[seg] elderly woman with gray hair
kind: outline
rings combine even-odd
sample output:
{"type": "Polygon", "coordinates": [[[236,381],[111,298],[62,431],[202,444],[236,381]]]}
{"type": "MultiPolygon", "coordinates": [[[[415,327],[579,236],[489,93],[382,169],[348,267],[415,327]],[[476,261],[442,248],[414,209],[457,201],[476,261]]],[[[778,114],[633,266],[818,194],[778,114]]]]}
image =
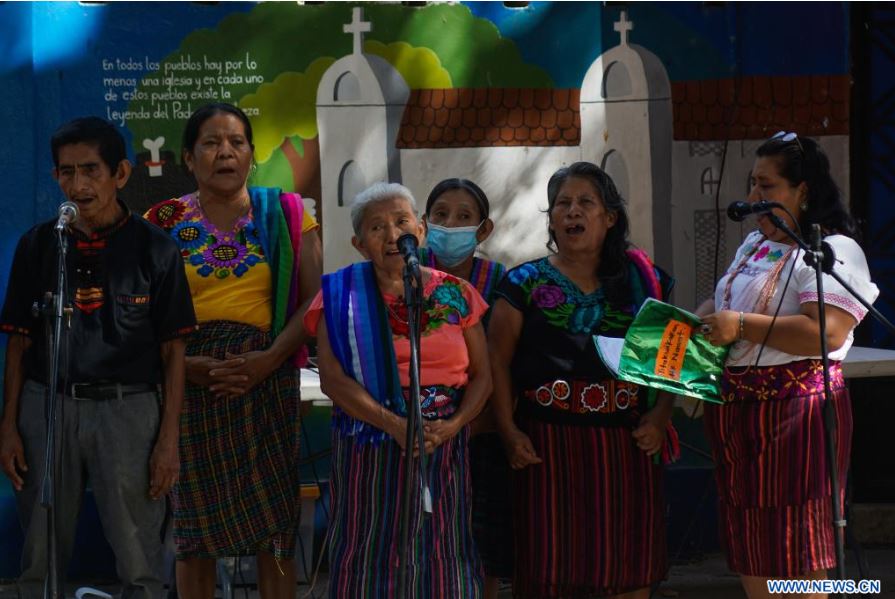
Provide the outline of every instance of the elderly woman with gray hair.
{"type": "Polygon", "coordinates": [[[309,307],[304,321],[308,331],[317,336],[322,389],[334,402],[330,563],[330,597],[393,597],[403,590],[416,597],[481,597],[482,571],[471,533],[470,484],[468,465],[468,424],[482,408],[492,388],[485,337],[480,320],[488,305],[467,282],[437,270],[422,267],[422,307],[420,361],[421,406],[434,513],[422,520],[422,530],[413,543],[407,589],[399,589],[400,506],[402,502],[410,354],[407,313],[403,300],[403,259],[395,243],[402,234],[424,235],[411,191],[398,184],[378,183],[359,194],[352,203],[353,245],[366,260],[324,276],[321,290],[309,307]]]}

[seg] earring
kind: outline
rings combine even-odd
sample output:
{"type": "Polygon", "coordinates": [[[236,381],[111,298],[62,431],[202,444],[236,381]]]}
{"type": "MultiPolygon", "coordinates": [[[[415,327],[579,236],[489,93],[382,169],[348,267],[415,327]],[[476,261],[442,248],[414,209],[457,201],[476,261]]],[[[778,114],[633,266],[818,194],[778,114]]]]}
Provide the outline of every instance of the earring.
{"type": "Polygon", "coordinates": [[[800,205],[800,209],[802,212],[806,212],[808,209],[808,203],[803,201],[800,205]]]}

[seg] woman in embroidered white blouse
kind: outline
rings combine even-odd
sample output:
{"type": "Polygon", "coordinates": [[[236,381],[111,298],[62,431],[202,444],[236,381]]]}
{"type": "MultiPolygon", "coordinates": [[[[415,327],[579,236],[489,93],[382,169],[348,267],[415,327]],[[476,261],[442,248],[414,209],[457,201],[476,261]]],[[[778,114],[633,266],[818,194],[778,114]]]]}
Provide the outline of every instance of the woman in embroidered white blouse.
{"type": "MultiPolygon", "coordinates": [[[[835,566],[830,489],[822,423],[824,396],[816,272],[804,262],[804,252],[764,214],[757,217],[758,229],[747,236],[712,297],[698,311],[704,316],[701,331],[714,345],[731,345],[722,385],[724,405],[706,407],[706,429],[716,463],[721,537],[731,569],[739,574],[748,597],[768,597],[767,578],[826,578],[826,570],[835,566]]],[[[804,238],[809,236],[812,223],[820,224],[825,239],[837,256],[835,271],[868,301],[874,301],[879,291],[871,281],[865,255],[854,239],[856,229],[830,173],[829,159],[814,140],[780,132],[759,147],[751,175],[750,203],[763,200],[784,206],[773,213],[804,238]]],[[[851,406],[839,364],[853,343],[853,330],[867,312],[833,277],[823,274],[826,332],[834,404],[838,422],[836,441],[840,486],[844,490],[851,442],[851,406]]]]}

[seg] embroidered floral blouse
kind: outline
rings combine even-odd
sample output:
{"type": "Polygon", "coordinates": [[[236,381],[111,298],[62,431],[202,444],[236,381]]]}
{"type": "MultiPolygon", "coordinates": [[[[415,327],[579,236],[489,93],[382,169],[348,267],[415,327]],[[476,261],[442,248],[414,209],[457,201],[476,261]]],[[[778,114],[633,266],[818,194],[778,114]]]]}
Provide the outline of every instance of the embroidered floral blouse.
{"type": "MultiPolygon", "coordinates": [[[[503,264],[476,256],[473,260],[472,270],[468,281],[479,293],[486,302],[491,306],[496,298],[496,292],[498,285],[503,278],[507,269],[503,264]]],[[[437,270],[435,254],[427,247],[421,247],[418,252],[421,264],[437,270]]],[[[489,308],[482,320],[486,330],[491,312],[489,308]]]]}
{"type": "MultiPolygon", "coordinates": [[[[468,380],[467,372],[469,359],[463,331],[479,322],[489,306],[468,282],[440,271],[432,270],[431,275],[423,290],[424,302],[422,313],[420,358],[421,386],[441,385],[449,387],[464,387],[468,380]]],[[[392,332],[399,375],[402,387],[409,387],[410,346],[408,336],[407,313],[401,298],[383,293],[392,332]]],[[[323,313],[323,295],[321,290],[310,305],[304,319],[305,329],[315,336],[323,313]]]]}
{"type": "MultiPolygon", "coordinates": [[[[200,323],[215,320],[229,320],[253,325],[263,330],[270,330],[272,307],[272,284],[270,267],[262,249],[260,239],[254,224],[252,210],[239,219],[230,231],[220,230],[206,218],[193,193],[181,198],[164,201],[151,208],[145,215],[148,220],[168,231],[179,247],[183,257],[197,319],[200,323]]],[[[316,220],[305,211],[301,231],[306,232],[317,227],[316,220]]]]}
{"type": "Polygon", "coordinates": [[[613,337],[623,337],[634,316],[636,308],[633,300],[627,305],[615,305],[608,302],[602,288],[588,294],[583,292],[544,257],[518,266],[509,271],[498,288],[497,295],[507,301],[523,314],[523,325],[512,365],[513,382],[517,391],[533,389],[547,382],[559,379],[601,381],[612,377],[598,356],[592,337],[597,334],[613,337]]]}
{"type": "MultiPolygon", "coordinates": [[[[762,313],[773,315],[780,304],[779,316],[800,314],[801,304],[819,301],[815,271],[804,262],[803,252],[790,245],[767,240],[760,232],[754,231],[747,236],[727,271],[716,286],[715,299],[716,310],[728,309],[736,311],[752,312],[761,311],[760,304],[767,304],[762,313]],[[770,276],[776,279],[776,285],[766,285],[770,276]]],[[[867,261],[859,245],[851,238],[841,235],[829,235],[823,239],[833,248],[837,261],[835,271],[868,301],[873,302],[879,294],[879,289],[871,280],[867,261]]],[[[860,322],[866,314],[866,309],[854,299],[848,291],[831,276],[825,274],[822,278],[826,304],[843,309],[860,322]]],[[[728,356],[727,366],[747,366],[754,363],[758,355],[758,346],[745,340],[734,343],[728,356]]],[[[760,365],[779,365],[815,356],[796,356],[766,346],[761,352],[760,365]]],[[[843,360],[853,342],[853,329],[843,346],[829,354],[832,360],[843,360]]]]}

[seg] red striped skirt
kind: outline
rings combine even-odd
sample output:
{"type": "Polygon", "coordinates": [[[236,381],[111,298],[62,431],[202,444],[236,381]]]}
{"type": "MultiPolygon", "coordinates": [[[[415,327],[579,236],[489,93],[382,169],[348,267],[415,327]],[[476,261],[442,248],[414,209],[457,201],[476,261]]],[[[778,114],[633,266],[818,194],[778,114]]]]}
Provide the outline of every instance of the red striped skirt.
{"type": "MultiPolygon", "coordinates": [[[[725,405],[705,404],[705,426],[716,464],[715,476],[719,495],[719,529],[731,571],[750,576],[790,578],[835,566],[831,500],[822,412],[824,403],[822,366],[820,360],[805,360],[778,366],[752,368],[742,374],[728,374],[722,381],[722,395],[725,405]]],[[[837,423],[836,435],[839,482],[843,499],[850,453],[852,430],[851,404],[839,364],[831,365],[831,379],[837,423]]]]}
{"type": "Polygon", "coordinates": [[[553,597],[586,598],[622,593],[649,586],[663,579],[668,569],[662,476],[662,468],[636,446],[629,428],[582,426],[546,423],[522,416],[518,425],[529,437],[542,463],[515,472],[513,501],[516,554],[513,592],[516,597],[528,599],[553,597]]]}

